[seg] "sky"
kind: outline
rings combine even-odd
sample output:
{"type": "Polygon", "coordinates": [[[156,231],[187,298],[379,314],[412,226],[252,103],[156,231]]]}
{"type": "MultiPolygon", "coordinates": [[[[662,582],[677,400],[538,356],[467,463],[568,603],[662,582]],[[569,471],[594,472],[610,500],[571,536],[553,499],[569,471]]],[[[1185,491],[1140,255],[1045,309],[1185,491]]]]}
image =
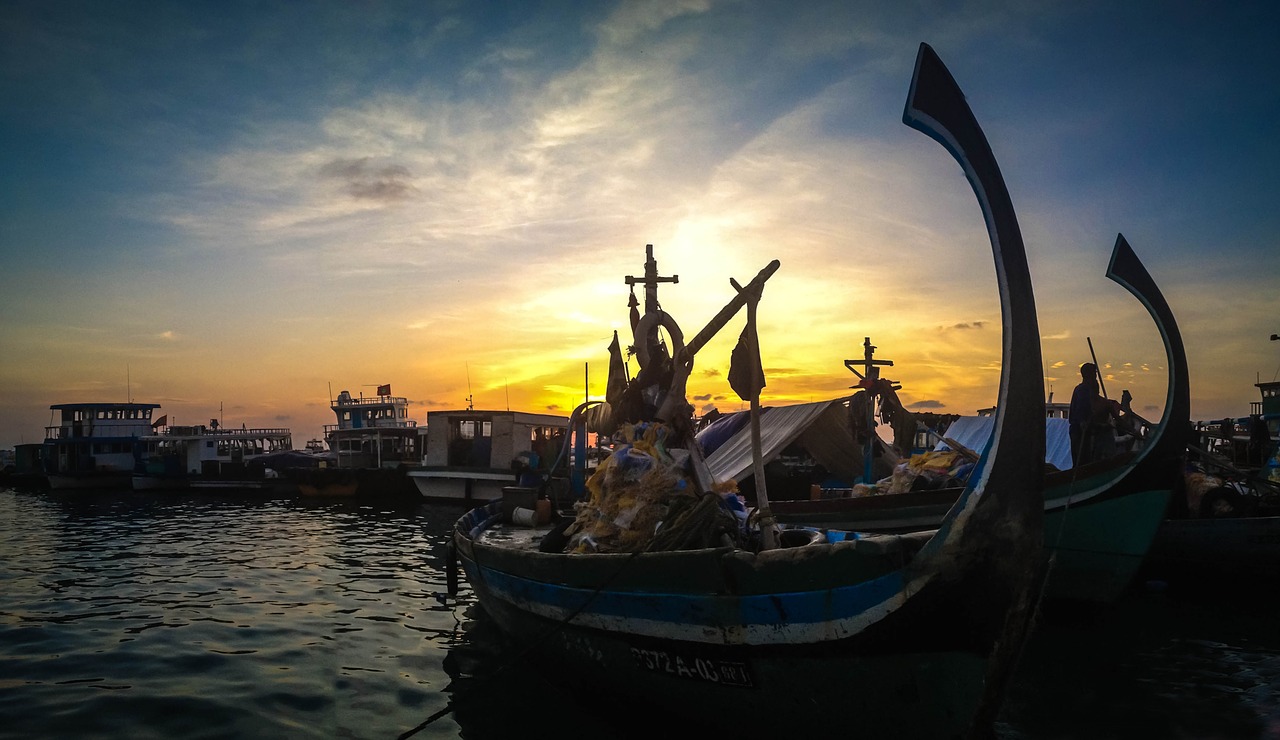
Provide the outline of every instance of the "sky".
{"type": "MultiPolygon", "coordinates": [[[[999,378],[1000,312],[990,245],[976,198],[956,162],[935,142],[901,123],[918,44],[929,42],[955,76],[990,141],[1016,208],[1033,275],[1047,397],[1067,401],[1082,363],[1097,357],[1110,398],[1130,389],[1138,413],[1157,419],[1165,402],[1167,362],[1156,327],[1138,300],[1104,276],[1116,234],[1124,234],[1169,301],[1188,349],[1193,420],[1243,415],[1280,370],[1280,207],[1277,3],[925,2],[655,0],[636,2],[94,2],[2,0],[0,25],[0,448],[42,440],[54,403],[156,402],[172,422],[291,428],[297,448],[336,421],[329,403],[341,390],[368,396],[389,382],[421,425],[431,409],[489,408],[563,414],[603,393],[613,330],[630,343],[625,276],[642,274],[647,243],[662,274],[679,278],[659,288],[660,303],[692,337],[771,259],[781,262],[758,307],[766,406],[841,397],[857,379],[845,366],[869,336],[908,409],[970,415],[995,403],[999,378]]],[[[740,314],[697,355],[688,393],[699,412],[745,408],[724,377],[745,316],[740,314]]]]}

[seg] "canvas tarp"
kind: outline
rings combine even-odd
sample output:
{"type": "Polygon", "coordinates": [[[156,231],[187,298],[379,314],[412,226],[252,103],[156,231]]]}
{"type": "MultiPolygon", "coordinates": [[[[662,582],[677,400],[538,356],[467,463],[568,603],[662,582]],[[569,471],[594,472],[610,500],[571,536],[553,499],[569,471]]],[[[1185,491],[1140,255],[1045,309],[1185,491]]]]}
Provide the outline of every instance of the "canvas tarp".
{"type": "MultiPolygon", "coordinates": [[[[944,432],[944,436],[975,452],[982,454],[990,440],[994,423],[994,416],[964,416],[955,420],[944,432]]],[[[1046,452],[1045,461],[1053,465],[1060,470],[1067,470],[1073,466],[1070,445],[1069,425],[1067,419],[1055,418],[1046,418],[1046,452]]],[[[936,450],[950,449],[943,441],[934,446],[936,450]]]]}
{"type": "MultiPolygon", "coordinates": [[[[863,450],[855,444],[849,426],[844,398],[818,402],[761,409],[760,417],[762,460],[768,463],[794,442],[800,442],[817,463],[826,468],[832,474],[850,480],[862,472],[863,450]]],[[[716,481],[741,480],[751,475],[753,463],[750,424],[742,419],[725,418],[717,422],[739,427],[725,441],[707,454],[706,463],[716,481]]]]}

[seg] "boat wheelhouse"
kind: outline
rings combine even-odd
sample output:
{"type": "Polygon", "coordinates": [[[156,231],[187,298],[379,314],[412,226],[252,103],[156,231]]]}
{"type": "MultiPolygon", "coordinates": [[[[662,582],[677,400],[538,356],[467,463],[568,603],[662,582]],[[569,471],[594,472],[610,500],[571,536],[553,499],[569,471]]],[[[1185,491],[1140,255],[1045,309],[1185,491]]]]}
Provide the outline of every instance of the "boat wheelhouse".
{"type": "Polygon", "coordinates": [[[291,431],[287,428],[222,428],[215,418],[207,425],[165,426],[160,434],[148,435],[140,440],[142,448],[140,465],[132,480],[134,490],[176,489],[231,486],[250,487],[263,479],[263,471],[249,471],[248,462],[266,455],[292,450],[291,431]]]}
{"type": "Polygon", "coordinates": [[[404,465],[418,465],[421,461],[420,431],[415,420],[409,418],[408,398],[391,395],[391,386],[387,384],[379,387],[375,397],[354,396],[344,389],[330,405],[339,422],[335,425],[325,425],[324,434],[329,450],[336,458],[336,466],[340,468],[394,468],[404,465]]]}
{"type": "Polygon", "coordinates": [[[569,424],[568,417],[521,412],[465,409],[450,411],[434,411],[427,414],[427,447],[423,466],[408,473],[423,497],[429,500],[460,502],[482,502],[501,497],[503,488],[520,482],[521,473],[530,469],[548,469],[560,452],[569,424]]]}
{"type": "Polygon", "coordinates": [[[133,473],[140,459],[139,439],[153,432],[152,414],[159,404],[129,403],[72,403],[51,405],[51,411],[60,416],[59,424],[45,428],[45,468],[50,488],[128,488],[133,473]]]}

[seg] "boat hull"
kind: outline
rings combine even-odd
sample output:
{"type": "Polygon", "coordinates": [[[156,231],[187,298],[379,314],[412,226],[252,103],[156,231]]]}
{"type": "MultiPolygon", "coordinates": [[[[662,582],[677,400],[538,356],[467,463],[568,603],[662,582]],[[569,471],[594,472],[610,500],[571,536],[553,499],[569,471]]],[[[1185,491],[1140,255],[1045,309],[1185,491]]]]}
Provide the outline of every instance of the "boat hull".
{"type": "Polygon", "coordinates": [[[53,490],[84,489],[111,490],[130,490],[132,474],[128,472],[107,472],[105,473],[79,474],[65,474],[53,473],[47,475],[48,487],[53,490]]]}
{"type": "Polygon", "coordinates": [[[500,498],[503,494],[503,488],[516,485],[517,477],[512,470],[495,469],[428,467],[409,471],[407,474],[424,500],[435,503],[453,503],[473,506],[500,498]]]}
{"type": "MultiPolygon", "coordinates": [[[[1172,488],[1149,488],[1132,467],[1131,456],[1050,475],[1046,483],[1044,551],[1052,565],[1044,592],[1048,599],[1112,603],[1121,597],[1134,580],[1166,512],[1172,488]]],[[[884,532],[918,531],[939,526],[958,492],[949,490],[822,501],[774,502],[774,514],[780,522],[855,531],[884,532]]]]}
{"type": "Polygon", "coordinates": [[[1162,578],[1192,577],[1194,582],[1220,580],[1225,583],[1246,580],[1256,585],[1259,579],[1274,583],[1280,579],[1280,516],[1259,516],[1187,519],[1167,519],[1161,523],[1148,557],[1147,570],[1153,577],[1162,578]]]}
{"type": "Polygon", "coordinates": [[[1077,506],[1046,511],[1045,553],[1051,559],[1044,594],[1050,599],[1105,603],[1114,603],[1128,591],[1140,570],[1167,508],[1170,492],[1165,490],[1134,491],[1123,496],[1093,500],[1077,506]]]}
{"type": "Polygon", "coordinates": [[[886,654],[856,653],[833,644],[804,649],[751,646],[722,646],[634,636],[622,632],[579,628],[538,616],[480,588],[480,599],[487,616],[503,631],[512,652],[530,648],[539,670],[583,700],[598,699],[610,706],[617,705],[616,687],[625,686],[628,707],[660,706],[664,715],[692,725],[749,737],[796,737],[799,733],[842,736],[855,726],[861,736],[953,738],[965,737],[983,691],[987,660],[976,653],[960,650],[886,654]],[[816,707],[841,707],[841,712],[815,711],[816,707]]]}
{"type": "Polygon", "coordinates": [[[987,679],[1011,595],[1008,551],[985,534],[974,540],[947,525],[943,534],[871,535],[831,543],[818,536],[791,547],[755,553],[727,547],[684,551],[582,555],[540,551],[538,543],[551,529],[506,524],[499,501],[465,514],[454,530],[453,549],[484,610],[517,651],[537,650],[560,679],[578,689],[611,691],[622,684],[632,700],[655,703],[689,721],[741,722],[740,731],[790,736],[798,729],[833,733],[850,728],[919,737],[965,736],[987,695],[987,679]],[[742,711],[768,705],[767,712],[742,711]]]}

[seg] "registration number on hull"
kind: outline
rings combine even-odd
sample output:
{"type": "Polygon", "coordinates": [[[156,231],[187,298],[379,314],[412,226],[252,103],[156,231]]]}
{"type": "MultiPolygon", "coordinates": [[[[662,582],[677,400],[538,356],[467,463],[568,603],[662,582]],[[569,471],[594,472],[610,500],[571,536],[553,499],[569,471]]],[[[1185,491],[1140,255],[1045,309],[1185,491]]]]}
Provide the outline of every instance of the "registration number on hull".
{"type": "Polygon", "coordinates": [[[745,662],[702,657],[663,650],[637,648],[633,647],[631,653],[638,666],[643,669],[689,679],[703,681],[737,687],[749,687],[753,686],[749,666],[745,662]]]}

